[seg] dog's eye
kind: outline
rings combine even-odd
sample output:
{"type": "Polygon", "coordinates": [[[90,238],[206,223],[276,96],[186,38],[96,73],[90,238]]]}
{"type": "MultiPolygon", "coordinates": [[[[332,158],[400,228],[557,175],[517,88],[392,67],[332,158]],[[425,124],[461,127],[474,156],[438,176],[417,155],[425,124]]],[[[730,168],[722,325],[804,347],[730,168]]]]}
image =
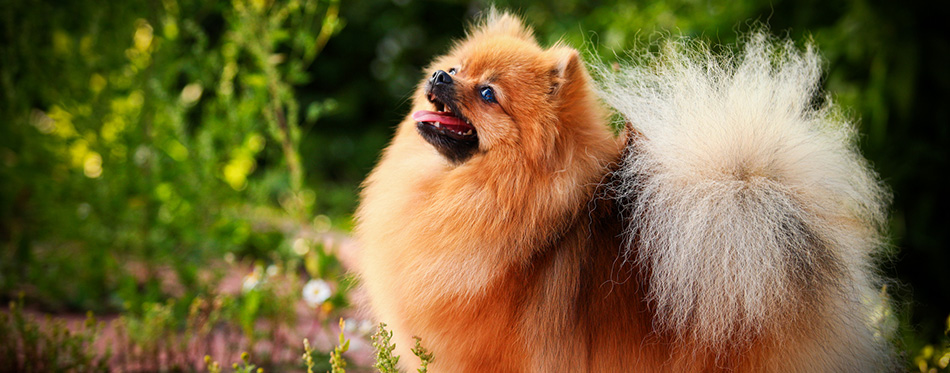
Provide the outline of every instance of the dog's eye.
{"type": "Polygon", "coordinates": [[[480,94],[483,99],[488,102],[495,103],[497,103],[495,96],[495,93],[491,87],[485,87],[480,90],[480,94]]]}
{"type": "Polygon", "coordinates": [[[448,73],[451,75],[455,75],[455,74],[457,71],[457,69],[453,67],[448,70],[448,73]]]}

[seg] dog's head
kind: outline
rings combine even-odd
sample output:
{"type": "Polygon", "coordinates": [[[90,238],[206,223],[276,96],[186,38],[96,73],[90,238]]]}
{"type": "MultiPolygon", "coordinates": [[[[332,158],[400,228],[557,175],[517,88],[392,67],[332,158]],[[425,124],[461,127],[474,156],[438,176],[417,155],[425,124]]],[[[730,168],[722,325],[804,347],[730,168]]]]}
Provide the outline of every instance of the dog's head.
{"type": "Polygon", "coordinates": [[[427,70],[427,75],[417,92],[412,117],[421,136],[453,164],[461,164],[480,154],[498,151],[516,151],[522,157],[539,161],[553,152],[555,138],[576,111],[596,106],[589,94],[587,75],[576,50],[561,45],[544,50],[535,41],[532,33],[514,16],[492,12],[483,23],[470,31],[468,37],[456,45],[449,54],[436,59],[427,70]]]}

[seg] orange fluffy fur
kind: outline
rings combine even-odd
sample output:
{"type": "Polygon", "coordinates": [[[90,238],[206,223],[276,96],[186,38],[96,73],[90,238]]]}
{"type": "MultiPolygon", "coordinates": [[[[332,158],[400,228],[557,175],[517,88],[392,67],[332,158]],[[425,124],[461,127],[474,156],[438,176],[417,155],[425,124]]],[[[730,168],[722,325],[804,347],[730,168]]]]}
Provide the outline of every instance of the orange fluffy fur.
{"type": "MultiPolygon", "coordinates": [[[[560,45],[543,50],[519,20],[509,15],[493,13],[445,56],[437,58],[426,71],[452,70],[458,108],[477,130],[478,145],[474,155],[460,163],[448,160],[418,133],[416,121],[407,116],[364,185],[361,204],[357,212],[357,235],[364,247],[361,274],[376,316],[392,328],[404,368],[410,369],[414,360],[409,352],[412,336],[419,336],[435,356],[432,370],[450,372],[554,371],[603,371],[810,370],[814,363],[788,361],[784,358],[805,360],[826,343],[849,343],[848,337],[831,336],[820,314],[832,308],[812,307],[773,314],[788,320],[768,324],[780,325],[782,332],[739,327],[714,344],[662,324],[650,295],[651,268],[645,261],[625,261],[625,248],[645,238],[625,235],[626,226],[610,183],[624,154],[644,140],[634,135],[628,141],[612,135],[587,70],[574,49],[560,45]],[[486,103],[479,95],[479,86],[494,86],[498,104],[486,103]]],[[[413,111],[431,110],[424,80],[415,93],[413,111]]],[[[823,367],[844,367],[837,362],[823,367]]]]}

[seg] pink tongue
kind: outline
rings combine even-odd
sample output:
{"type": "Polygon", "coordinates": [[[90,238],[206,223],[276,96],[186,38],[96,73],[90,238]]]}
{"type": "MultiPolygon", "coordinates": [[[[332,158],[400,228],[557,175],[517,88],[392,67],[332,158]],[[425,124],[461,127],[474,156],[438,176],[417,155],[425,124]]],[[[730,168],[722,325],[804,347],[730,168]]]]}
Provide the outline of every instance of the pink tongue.
{"type": "Polygon", "coordinates": [[[416,112],[412,114],[413,119],[418,122],[436,122],[447,125],[460,126],[468,126],[465,122],[450,113],[444,112],[437,112],[422,110],[416,112]]]}

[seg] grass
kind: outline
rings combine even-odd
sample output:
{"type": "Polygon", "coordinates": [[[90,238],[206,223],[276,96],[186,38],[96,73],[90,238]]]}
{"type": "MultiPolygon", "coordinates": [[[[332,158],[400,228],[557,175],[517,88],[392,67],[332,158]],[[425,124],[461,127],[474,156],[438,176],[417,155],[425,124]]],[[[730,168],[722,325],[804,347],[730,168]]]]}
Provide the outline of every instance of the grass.
{"type": "Polygon", "coordinates": [[[42,324],[24,313],[22,299],[9,303],[8,312],[0,312],[0,359],[4,362],[0,369],[23,372],[73,371],[78,372],[109,372],[108,362],[111,355],[110,351],[100,354],[92,346],[99,337],[102,326],[90,312],[78,331],[73,331],[66,326],[63,320],[52,321],[49,317],[42,324]]]}
{"type": "MultiPolygon", "coordinates": [[[[7,312],[0,312],[0,357],[4,363],[1,369],[22,372],[68,371],[73,372],[107,372],[116,367],[108,365],[113,356],[111,351],[97,352],[93,345],[100,339],[103,326],[90,313],[76,333],[68,328],[62,320],[41,323],[24,312],[22,301],[10,302],[7,312]]],[[[318,371],[319,367],[316,358],[323,356],[331,373],[345,373],[348,363],[343,355],[349,350],[350,341],[344,333],[346,323],[340,318],[340,331],[337,344],[328,355],[323,355],[312,348],[308,339],[303,339],[303,353],[299,356],[308,373],[318,371]]],[[[380,372],[399,372],[397,365],[400,356],[393,356],[394,345],[391,341],[393,333],[385,329],[385,324],[380,324],[374,337],[377,360],[375,366],[380,372]]],[[[265,368],[252,361],[251,354],[245,351],[240,353],[240,360],[231,364],[231,373],[264,373],[265,368]]],[[[411,351],[422,360],[422,367],[417,371],[425,373],[433,357],[421,344],[421,339],[415,336],[415,346],[411,351]]],[[[221,364],[209,355],[204,355],[201,367],[209,373],[220,373],[224,371],[221,364]]],[[[139,369],[152,370],[157,366],[146,364],[135,366],[139,369]]],[[[187,366],[176,366],[169,369],[175,371],[188,370],[187,366]]],[[[136,342],[132,342],[139,348],[146,347],[136,342]]],[[[156,370],[169,370],[167,366],[156,370]]],[[[138,357],[147,361],[147,357],[138,357]]],[[[125,368],[130,368],[127,362],[125,368]]]]}

